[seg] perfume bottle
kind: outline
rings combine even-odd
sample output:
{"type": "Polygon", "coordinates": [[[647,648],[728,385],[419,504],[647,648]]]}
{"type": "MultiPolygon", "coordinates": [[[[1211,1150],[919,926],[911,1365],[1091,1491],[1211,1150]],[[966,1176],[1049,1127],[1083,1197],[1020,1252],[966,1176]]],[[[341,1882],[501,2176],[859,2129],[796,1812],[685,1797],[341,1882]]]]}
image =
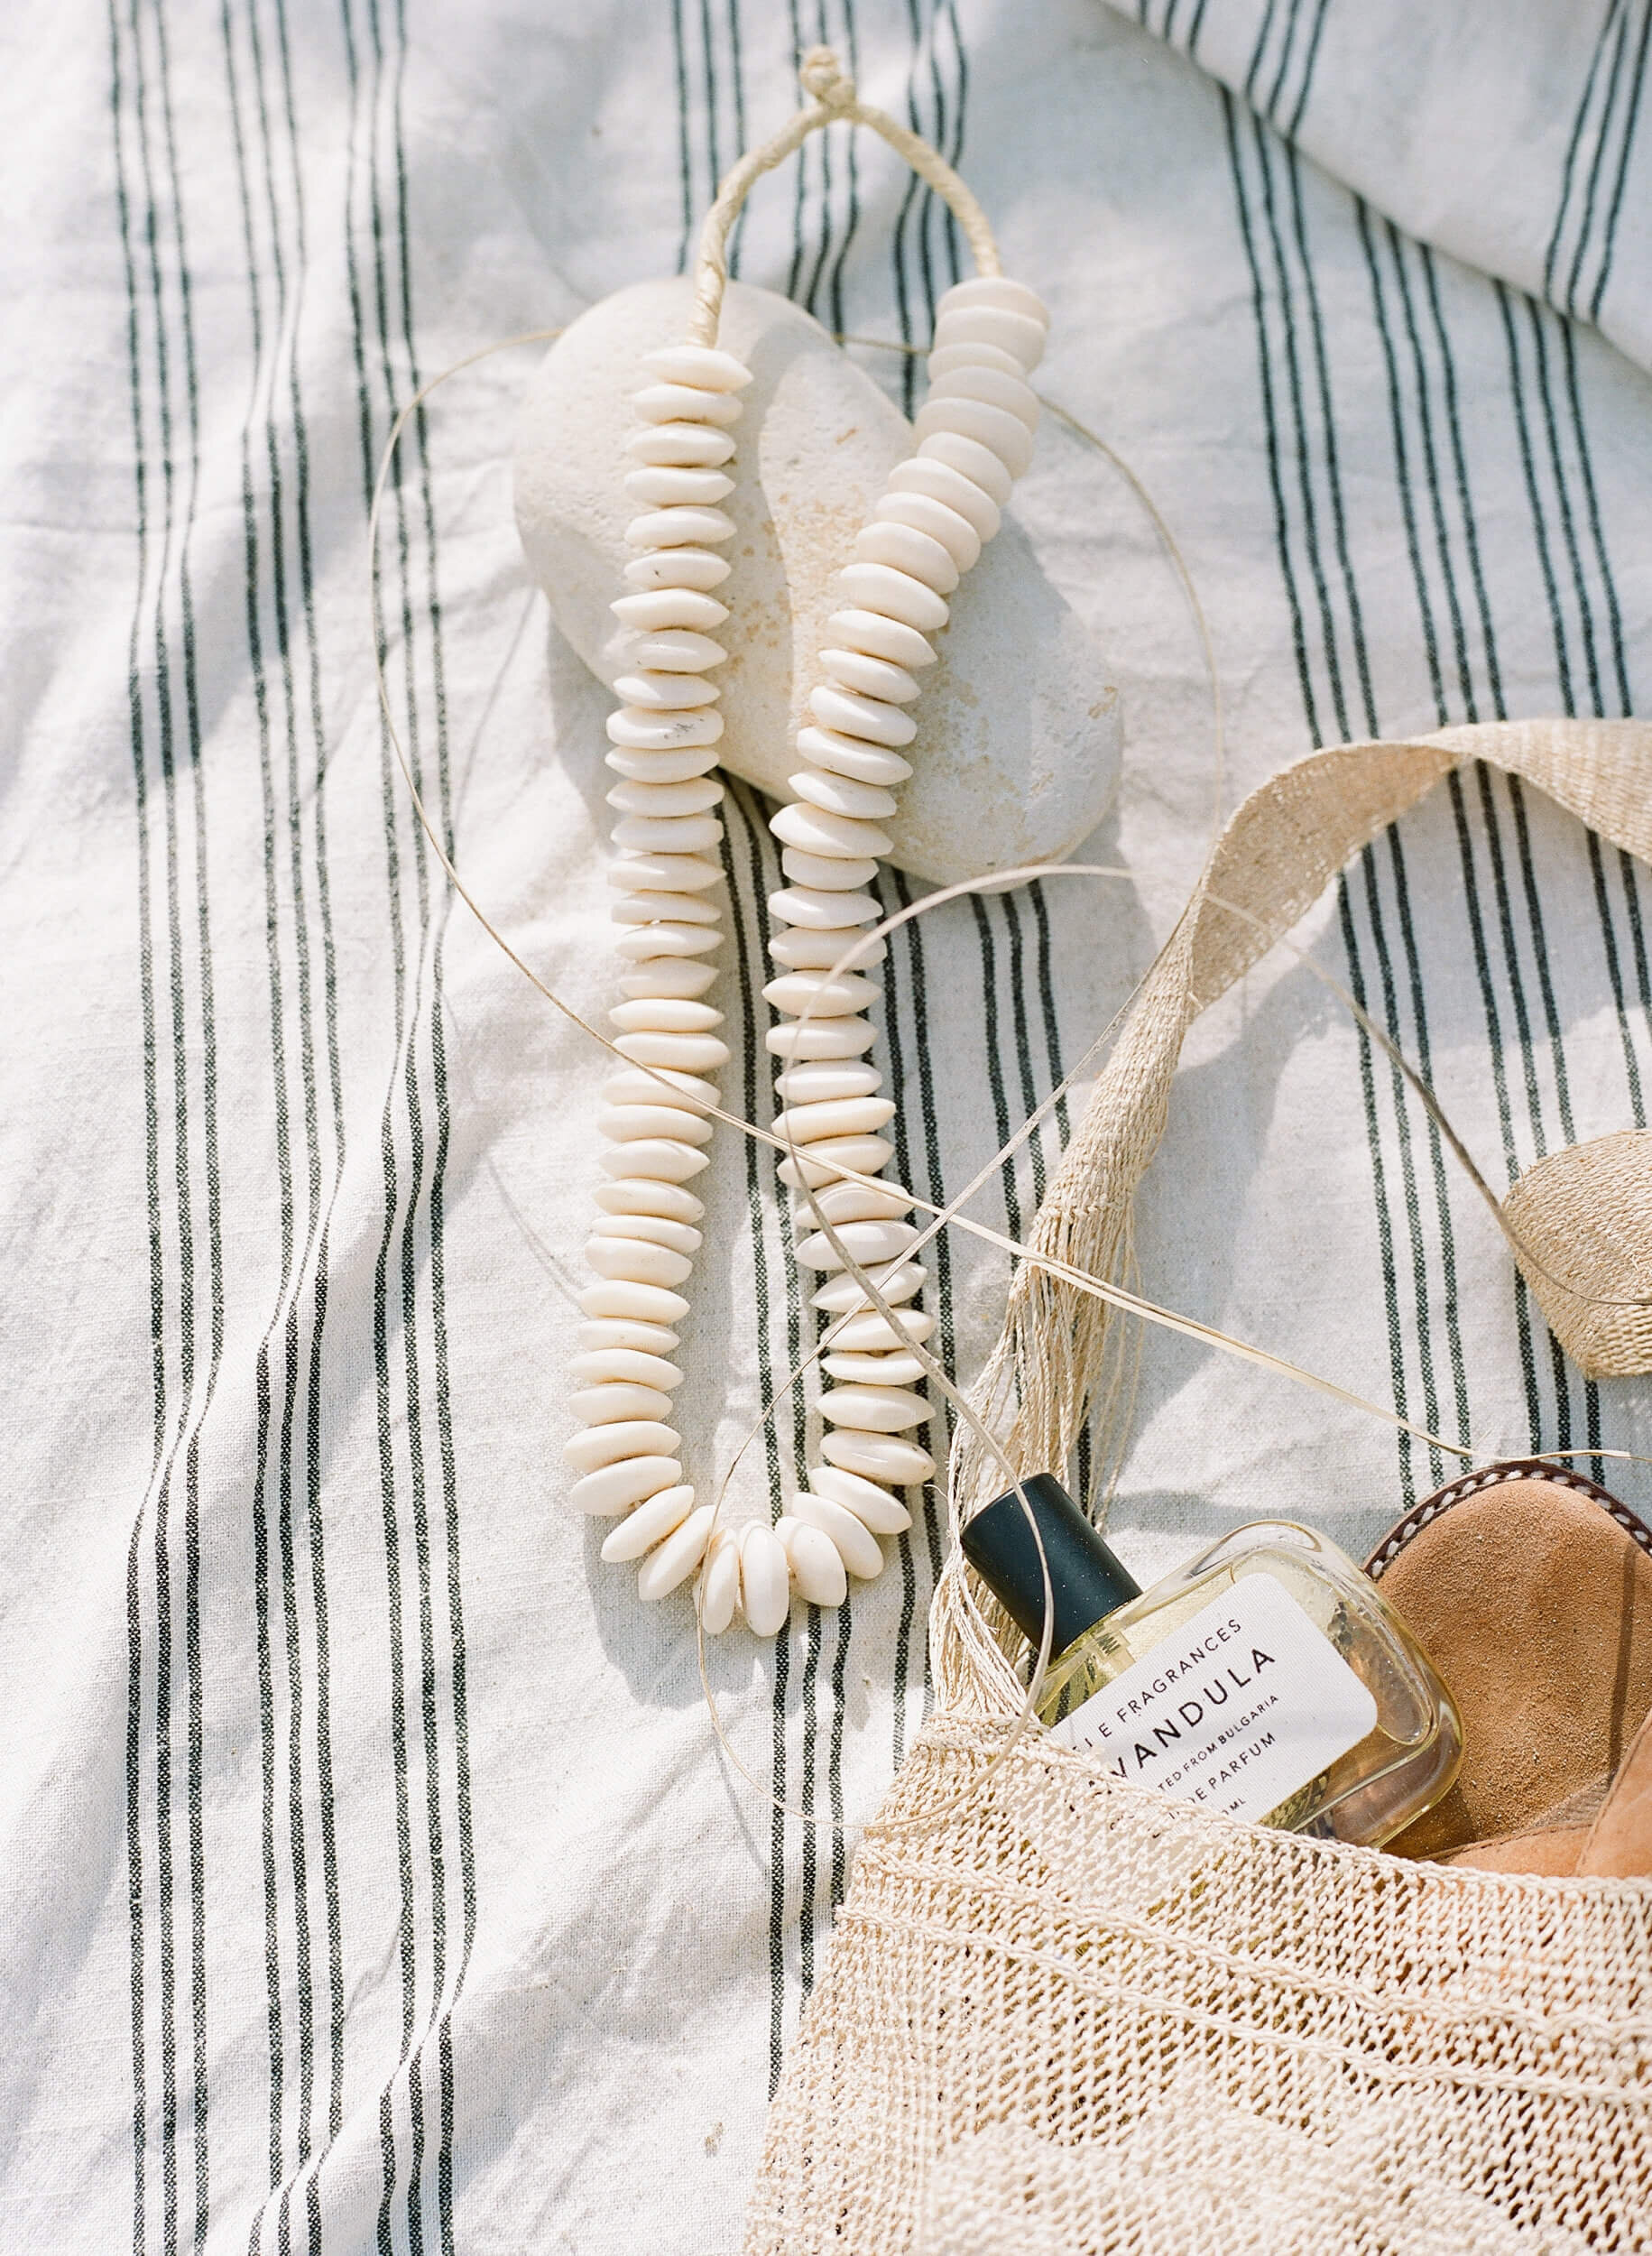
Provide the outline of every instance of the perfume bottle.
{"type": "Polygon", "coordinates": [[[1380,1846],[1447,1792],[1461,1760],[1461,1727],[1450,1693],[1409,1632],[1356,1565],[1322,1535],[1287,1521],[1261,1521],[1241,1527],[1145,1593],[1053,1476],[1037,1474],[985,1507],[962,1530],[964,1554],[1037,1650],[1046,1621],[1045,1563],[1052,1604],[1049,1658],[1036,1711],[1059,1741],[1093,1755],[1118,1776],[1215,1811],[1312,1835],[1380,1846]]]}

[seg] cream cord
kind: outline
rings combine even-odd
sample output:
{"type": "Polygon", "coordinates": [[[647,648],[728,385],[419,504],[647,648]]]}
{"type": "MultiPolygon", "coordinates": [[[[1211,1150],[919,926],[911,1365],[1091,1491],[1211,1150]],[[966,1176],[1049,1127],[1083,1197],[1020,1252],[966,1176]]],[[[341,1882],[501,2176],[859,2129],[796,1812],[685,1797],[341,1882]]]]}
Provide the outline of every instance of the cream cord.
{"type": "Polygon", "coordinates": [[[983,208],[964,181],[928,143],[881,110],[861,101],[831,48],[817,47],[805,55],[798,76],[813,103],[798,112],[772,139],[741,158],[725,177],[704,222],[698,245],[689,339],[699,346],[715,347],[727,271],[727,242],[740,211],[755,181],[791,155],[810,134],[837,121],[864,125],[878,134],[946,203],[961,227],[979,273],[996,277],[1001,271],[996,243],[983,208]]]}

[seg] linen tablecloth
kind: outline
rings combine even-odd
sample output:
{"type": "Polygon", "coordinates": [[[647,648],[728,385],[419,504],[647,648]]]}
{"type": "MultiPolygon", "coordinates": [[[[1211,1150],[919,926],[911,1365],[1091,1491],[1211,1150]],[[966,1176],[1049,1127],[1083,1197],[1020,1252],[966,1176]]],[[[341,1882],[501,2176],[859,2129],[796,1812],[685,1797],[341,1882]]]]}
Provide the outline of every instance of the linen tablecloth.
{"type": "MultiPolygon", "coordinates": [[[[707,1724],[686,1594],[647,1610],[565,1505],[561,1441],[603,1069],[448,899],[380,727],[365,566],[366,501],[392,416],[420,381],[493,339],[558,324],[623,282],[680,269],[718,173],[791,110],[798,51],[819,40],[960,164],[1054,320],[1041,387],[1126,458],[1172,526],[1209,616],[1228,708],[1220,773],[1197,637],[1156,533],[1127,483],[1052,417],[1016,506],[1126,701],[1125,778],[1089,855],[1134,874],[952,903],[897,938],[882,1018],[910,1180],[955,1188],[1087,1049],[1166,932],[1223,805],[1313,744],[1508,714],[1629,712],[1652,670],[1652,143],[1644,99],[1652,0],[1153,0],[1138,13],[1089,0],[590,0],[546,7],[411,0],[69,0],[0,23],[7,204],[4,473],[5,1575],[0,1577],[0,2242],[9,2251],[722,2251],[735,2245],[771,2081],[817,1970],[855,1836],[925,1707],[924,1612],[943,1549],[933,1495],[879,1580],[766,1649],[736,1633],[709,1660],[734,1765],[707,1724]]],[[[1644,1384],[1587,1385],[1564,1363],[1426,1115],[1315,981],[1278,956],[1196,1030],[1138,1234],[1144,1289],[1489,1453],[1652,1444],[1644,1384]]],[[[1647,1123],[1652,881],[1528,793],[1469,772],[1361,857],[1306,936],[1417,1063],[1498,1184],[1555,1143],[1647,1123]]],[[[519,348],[456,377],[409,432],[385,515],[381,622],[395,723],[458,865],[525,957],[588,1018],[611,1000],[601,691],[558,642],[519,560],[509,503],[513,414],[534,354],[519,348]]],[[[1151,1336],[1112,1530],[1143,1580],[1237,1519],[1279,1511],[1359,1545],[1456,1462],[1233,1361],[1151,1336]]],[[[921,344],[961,246],[886,149],[832,134],[758,190],[735,245],[740,275],[790,293],[836,331],[921,344]]],[[[771,1156],[721,1135],[682,1396],[692,1478],[715,1477],[802,1336],[771,1156]]],[[[758,983],[777,850],[743,791],[729,815],[731,1092],[768,1117],[758,983]]],[[[957,1371],[976,1370],[1001,1318],[1003,1262],[961,1234],[937,1248],[930,1294],[957,1371]]],[[[978,1206],[1022,1231],[1082,1090],[978,1206]]],[[[779,1504],[808,1436],[789,1410],[738,1475],[779,1504]]],[[[909,363],[852,347],[901,399],[909,363]]]]}

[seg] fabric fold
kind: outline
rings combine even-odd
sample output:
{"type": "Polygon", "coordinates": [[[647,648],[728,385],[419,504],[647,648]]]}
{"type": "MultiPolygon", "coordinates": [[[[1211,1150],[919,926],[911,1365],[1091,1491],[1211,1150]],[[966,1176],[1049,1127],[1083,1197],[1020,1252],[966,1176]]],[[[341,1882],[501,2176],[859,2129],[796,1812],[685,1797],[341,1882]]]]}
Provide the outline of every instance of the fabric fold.
{"type": "Polygon", "coordinates": [[[1419,0],[1352,5],[1321,0],[1112,0],[1109,4],[1189,57],[1367,203],[1413,236],[1593,326],[1642,368],[1652,367],[1652,238],[1643,222],[1652,188],[1652,152],[1643,97],[1652,32],[1651,0],[1469,0],[1447,9],[1419,0]]]}

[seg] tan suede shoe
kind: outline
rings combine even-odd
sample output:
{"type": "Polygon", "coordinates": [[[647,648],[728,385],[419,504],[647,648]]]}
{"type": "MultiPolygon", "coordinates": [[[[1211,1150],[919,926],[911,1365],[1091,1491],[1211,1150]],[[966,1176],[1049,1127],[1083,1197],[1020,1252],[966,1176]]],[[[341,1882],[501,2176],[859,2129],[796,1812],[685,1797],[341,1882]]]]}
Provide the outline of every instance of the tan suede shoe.
{"type": "Polygon", "coordinates": [[[1416,1505],[1374,1550],[1366,1567],[1414,1632],[1452,1689],[1463,1719],[1465,1754],[1452,1792],[1389,1845],[1392,1853],[1504,1872],[1652,1874],[1652,1735],[1640,1730],[1652,1709],[1652,1531],[1602,1488],[1568,1467],[1529,1459],[1481,1469],[1416,1505]]]}

